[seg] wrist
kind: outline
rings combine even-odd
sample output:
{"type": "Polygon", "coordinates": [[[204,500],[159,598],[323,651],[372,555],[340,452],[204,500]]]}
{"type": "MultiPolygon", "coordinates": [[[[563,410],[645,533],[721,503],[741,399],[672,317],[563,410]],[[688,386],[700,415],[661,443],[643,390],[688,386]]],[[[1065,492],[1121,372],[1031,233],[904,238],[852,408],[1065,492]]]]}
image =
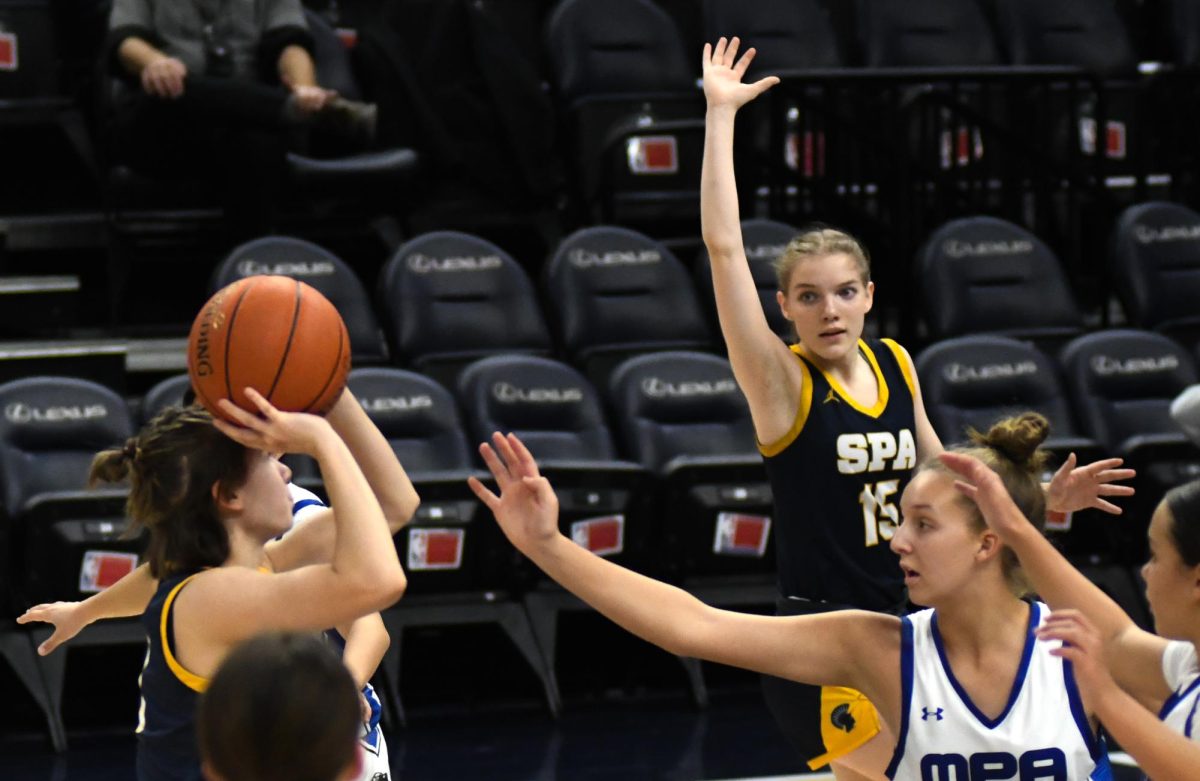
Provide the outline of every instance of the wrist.
{"type": "Polygon", "coordinates": [[[719,104],[717,105],[708,105],[706,112],[706,119],[720,121],[732,121],[736,116],[739,107],[729,104],[719,104]]]}

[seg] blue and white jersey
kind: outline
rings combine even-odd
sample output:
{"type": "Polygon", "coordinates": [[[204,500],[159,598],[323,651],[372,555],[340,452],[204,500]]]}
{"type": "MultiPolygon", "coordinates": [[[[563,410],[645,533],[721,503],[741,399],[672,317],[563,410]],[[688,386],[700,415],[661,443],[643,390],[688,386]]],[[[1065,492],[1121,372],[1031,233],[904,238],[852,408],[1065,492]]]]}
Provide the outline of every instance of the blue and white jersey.
{"type": "MultiPolygon", "coordinates": [[[[361,772],[355,781],[389,781],[390,769],[387,745],[380,727],[381,703],[371,684],[367,683],[362,690],[363,697],[367,700],[371,710],[370,719],[363,723],[359,741],[363,760],[361,772]]],[[[293,528],[305,522],[312,516],[327,506],[317,495],[290,482],[289,491],[292,501],[293,528]]],[[[326,638],[340,655],[344,652],[345,641],[335,629],[325,631],[326,638]]]]}
{"type": "Polygon", "coordinates": [[[1162,661],[1164,678],[1174,693],[1166,700],[1159,714],[1161,720],[1174,730],[1194,742],[1200,743],[1200,672],[1196,648],[1192,643],[1184,641],[1172,641],[1164,652],[1162,661]]]}
{"type": "Polygon", "coordinates": [[[293,526],[304,522],[317,512],[326,508],[326,504],[314,493],[293,483],[289,483],[288,488],[292,503],[293,526]]]}
{"type": "Polygon", "coordinates": [[[974,779],[1029,781],[1110,781],[1112,775],[1103,741],[1097,739],[1089,725],[1069,663],[1051,654],[1052,645],[1037,641],[1033,632],[1050,612],[1043,603],[1032,603],[1023,656],[1005,708],[997,718],[989,718],[976,707],[951,670],[933,609],[921,611],[903,618],[901,663],[902,685],[901,720],[895,753],[887,771],[888,778],[909,781],[970,781],[974,779]]]}

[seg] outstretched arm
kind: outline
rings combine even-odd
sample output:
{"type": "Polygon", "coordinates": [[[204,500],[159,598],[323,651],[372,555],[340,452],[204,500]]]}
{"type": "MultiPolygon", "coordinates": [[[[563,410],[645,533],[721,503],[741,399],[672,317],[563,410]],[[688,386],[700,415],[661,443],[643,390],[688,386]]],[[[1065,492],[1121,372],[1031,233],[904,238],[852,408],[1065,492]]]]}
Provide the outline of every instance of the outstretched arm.
{"type": "Polygon", "coordinates": [[[978,505],[987,523],[1016,554],[1039,595],[1056,610],[1071,608],[1080,611],[1094,623],[1104,643],[1106,657],[1111,660],[1112,674],[1124,689],[1146,704],[1162,703],[1171,691],[1162,673],[1161,662],[1167,641],[1138,628],[1127,614],[1109,597],[1068,562],[1063,556],[1024,516],[1006,491],[998,475],[979,460],[963,454],[946,452],[940,456],[943,463],[962,477],[955,486],[978,505]]]}
{"type": "Polygon", "coordinates": [[[143,564],[106,589],[82,601],[41,604],[32,607],[15,620],[20,624],[43,622],[53,624],[55,629],[51,636],[38,647],[38,654],[46,655],[74,637],[84,628],[97,620],[142,615],[155,591],[159,582],[150,575],[148,564],[143,564]]]}
{"type": "Polygon", "coordinates": [[[778,440],[790,429],[799,403],[799,369],[788,365],[796,361],[768,324],[745,253],[741,229],[733,155],[734,126],[738,109],[780,81],[771,76],[749,85],[741,81],[756,51],[751,47],[737,60],[738,39],[720,39],[715,46],[705,44],[703,58],[703,80],[707,106],[704,154],[701,178],[701,212],[702,234],[710,259],[718,316],[734,374],[749,403],[759,440],[768,443],[778,440]]]}
{"type": "Polygon", "coordinates": [[[706,659],[813,684],[840,684],[861,689],[889,714],[898,713],[899,622],[896,618],[858,611],[787,618],[741,614],[709,607],[686,592],[601,559],[560,534],[557,527],[558,501],[548,481],[539,474],[536,462],[517,436],[497,434],[479,448],[500,489],[499,497],[474,478],[468,480],[473,491],[492,511],[511,542],[555,580],[625,629],[675,654],[706,659]]]}
{"type": "Polygon", "coordinates": [[[1106,655],[1100,633],[1084,614],[1074,610],[1055,611],[1038,631],[1039,639],[1045,641],[1063,641],[1064,646],[1051,652],[1070,661],[1082,696],[1088,708],[1096,715],[1125,751],[1135,758],[1146,776],[1159,781],[1187,781],[1195,778],[1200,764],[1200,745],[1176,732],[1134,701],[1132,697],[1115,684],[1105,664],[1106,655]]]}

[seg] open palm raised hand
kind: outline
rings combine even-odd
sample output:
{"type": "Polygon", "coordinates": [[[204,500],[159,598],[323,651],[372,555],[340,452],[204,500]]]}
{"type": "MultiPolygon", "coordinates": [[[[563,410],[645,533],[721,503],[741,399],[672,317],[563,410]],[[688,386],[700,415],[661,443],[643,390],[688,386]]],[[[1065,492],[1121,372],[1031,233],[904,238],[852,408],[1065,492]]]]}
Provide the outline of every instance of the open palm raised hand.
{"type": "Polygon", "coordinates": [[[756,53],[754,48],[747,49],[739,60],[736,55],[741,41],[736,36],[729,40],[723,37],[714,45],[705,43],[702,62],[704,91],[709,108],[727,107],[736,110],[781,81],[775,76],[769,76],[752,83],[741,82],[756,53]]]}
{"type": "Polygon", "coordinates": [[[469,485],[478,498],[493,512],[503,531],[516,548],[527,553],[536,545],[553,539],[557,533],[558,500],[548,481],[540,475],[536,462],[522,441],[513,434],[504,435],[493,433],[492,444],[482,443],[479,449],[500,490],[499,497],[474,477],[468,479],[469,485]]]}

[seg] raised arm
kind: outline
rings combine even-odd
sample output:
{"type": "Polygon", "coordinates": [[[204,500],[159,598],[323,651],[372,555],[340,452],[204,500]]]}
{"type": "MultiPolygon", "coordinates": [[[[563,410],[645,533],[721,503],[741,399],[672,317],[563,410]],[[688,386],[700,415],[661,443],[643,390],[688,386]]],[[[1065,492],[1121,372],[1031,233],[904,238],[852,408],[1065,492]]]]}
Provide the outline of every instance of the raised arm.
{"type": "Polygon", "coordinates": [[[715,46],[706,43],[703,56],[703,80],[707,106],[704,154],[701,178],[701,230],[710,259],[718,317],[735,376],[749,403],[760,442],[775,442],[791,428],[799,403],[800,371],[793,356],[768,324],[746,256],[742,234],[733,156],[734,125],[738,109],[778,82],[778,77],[768,77],[749,85],[741,81],[756,51],[752,47],[736,60],[739,39],[720,39],[715,46]]]}
{"type": "Polygon", "coordinates": [[[682,590],[639,574],[596,556],[560,534],[557,527],[558,500],[523,443],[515,436],[495,434],[492,445],[483,444],[479,450],[501,489],[498,497],[474,478],[468,480],[473,491],[492,511],[511,542],[555,580],[623,628],[675,654],[706,659],[808,683],[852,686],[866,693],[889,714],[899,713],[899,621],[892,617],[857,611],[787,618],[743,614],[710,607],[682,590]]]}
{"type": "Polygon", "coordinates": [[[1172,691],[1163,675],[1161,661],[1168,641],[1140,629],[1116,603],[1068,562],[1063,556],[1022,514],[1004,488],[998,475],[977,459],[958,453],[942,453],[942,462],[962,477],[956,484],[960,491],[977,503],[988,525],[1016,554],[1040,597],[1056,610],[1068,608],[1080,611],[1097,627],[1114,678],[1125,690],[1151,708],[1163,702],[1172,691]]]}
{"type": "MultiPolygon", "coordinates": [[[[390,533],[394,534],[411,520],[420,503],[419,495],[390,445],[350,390],[346,389],[326,417],[332,427],[349,449],[384,513],[390,533]]],[[[327,562],[333,549],[334,527],[331,513],[327,510],[322,517],[315,517],[277,541],[267,544],[267,555],[274,569],[284,571],[315,563],[327,562]]]]}
{"type": "Polygon", "coordinates": [[[346,445],[327,421],[317,416],[276,411],[259,393],[247,388],[247,396],[261,409],[261,416],[252,415],[223,400],[223,410],[238,426],[218,420],[214,423],[222,432],[249,448],[269,452],[301,452],[315,457],[321,469],[324,482],[334,507],[335,537],[331,561],[271,576],[246,567],[225,567],[202,574],[181,594],[176,609],[198,619],[192,622],[180,619],[179,624],[204,627],[199,634],[211,650],[223,650],[250,635],[265,629],[294,630],[319,630],[349,622],[393,604],[403,592],[406,582],[379,503],[346,445]]]}

